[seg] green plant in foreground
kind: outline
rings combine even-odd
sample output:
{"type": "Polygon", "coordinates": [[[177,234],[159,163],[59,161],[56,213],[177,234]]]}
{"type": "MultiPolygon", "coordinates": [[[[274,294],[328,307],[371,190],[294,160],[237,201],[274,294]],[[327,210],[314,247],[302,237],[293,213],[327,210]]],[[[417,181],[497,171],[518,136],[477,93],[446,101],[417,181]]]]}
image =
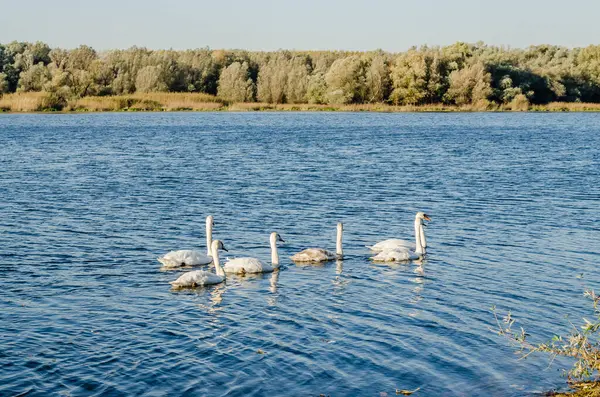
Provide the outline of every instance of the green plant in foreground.
{"type": "Polygon", "coordinates": [[[569,321],[572,327],[571,332],[566,336],[555,335],[551,340],[545,343],[537,344],[530,343],[526,338],[530,335],[521,327],[516,333],[513,329],[515,321],[510,311],[500,320],[494,306],[492,309],[498,329],[498,334],[507,337],[511,342],[519,347],[518,353],[524,358],[535,352],[543,352],[551,354],[553,359],[558,356],[573,357],[576,361],[572,368],[566,372],[569,382],[574,383],[579,383],[587,380],[600,381],[600,336],[597,332],[600,328],[600,296],[597,296],[593,290],[586,290],[584,296],[592,300],[594,317],[591,321],[583,317],[584,323],[579,329],[569,321]]]}

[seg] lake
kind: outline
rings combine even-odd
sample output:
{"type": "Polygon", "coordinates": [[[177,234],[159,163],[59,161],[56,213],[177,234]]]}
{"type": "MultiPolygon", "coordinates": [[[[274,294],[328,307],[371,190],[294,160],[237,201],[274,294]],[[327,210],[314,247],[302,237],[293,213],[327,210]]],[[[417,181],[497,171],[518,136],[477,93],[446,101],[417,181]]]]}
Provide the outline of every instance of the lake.
{"type": "Polygon", "coordinates": [[[293,113],[222,113],[0,114],[0,395],[56,395],[375,396],[396,395],[395,390],[421,388],[414,396],[529,396],[567,385],[560,371],[573,363],[539,354],[520,360],[506,340],[494,332],[493,304],[503,313],[510,310],[537,343],[569,330],[565,314],[576,324],[593,312],[583,293],[586,288],[598,288],[600,251],[600,114],[464,113],[459,114],[293,113]],[[169,285],[182,271],[161,271],[156,258],[173,249],[205,249],[204,218],[211,213],[215,218],[214,237],[223,240],[231,256],[255,256],[269,262],[269,233],[276,230],[287,241],[278,248],[283,266],[277,273],[254,276],[230,276],[224,285],[175,291],[169,285]],[[387,238],[414,239],[413,221],[416,211],[425,211],[433,218],[426,230],[429,252],[420,272],[414,263],[373,264],[366,246],[387,238]],[[297,266],[288,257],[309,246],[335,249],[336,222],[344,222],[345,261],[318,266],[297,266]]]}

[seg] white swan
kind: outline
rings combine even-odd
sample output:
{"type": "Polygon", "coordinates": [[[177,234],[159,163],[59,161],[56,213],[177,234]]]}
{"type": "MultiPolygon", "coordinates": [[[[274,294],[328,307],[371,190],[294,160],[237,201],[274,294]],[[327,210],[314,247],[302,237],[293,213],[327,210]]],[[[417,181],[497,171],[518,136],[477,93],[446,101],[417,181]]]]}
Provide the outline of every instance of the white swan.
{"type": "Polygon", "coordinates": [[[431,218],[426,214],[422,212],[418,212],[416,215],[414,224],[416,244],[414,244],[414,248],[407,247],[407,241],[394,239],[387,240],[380,242],[369,248],[379,253],[370,259],[380,262],[399,261],[414,260],[423,257],[426,253],[427,242],[425,237],[423,220],[431,221],[431,218]]]}
{"type": "Polygon", "coordinates": [[[222,283],[226,279],[226,275],[219,263],[219,255],[218,250],[221,249],[227,251],[223,244],[219,239],[212,242],[212,251],[216,274],[205,270],[197,270],[184,273],[176,280],[169,283],[175,288],[192,288],[200,286],[210,285],[222,283]]]}
{"type": "Polygon", "coordinates": [[[196,250],[184,250],[172,251],[156,259],[167,268],[174,268],[184,266],[197,266],[210,264],[212,261],[211,253],[212,239],[212,229],[214,225],[214,220],[212,214],[206,217],[206,233],[207,253],[206,255],[196,250]]]}
{"type": "Polygon", "coordinates": [[[265,273],[272,272],[280,267],[277,249],[277,241],[285,242],[278,233],[274,232],[270,234],[271,256],[271,265],[262,263],[259,259],[250,257],[234,258],[225,263],[223,267],[226,273],[242,274],[259,273],[265,273]]]}
{"type": "Polygon", "coordinates": [[[343,232],[343,225],[340,221],[337,225],[336,253],[320,248],[309,248],[297,253],[291,257],[291,260],[295,262],[324,262],[343,258],[342,242],[343,232]]]}
{"type": "MultiPolygon", "coordinates": [[[[379,242],[372,246],[368,246],[366,247],[375,252],[380,252],[386,250],[394,249],[407,250],[416,250],[416,244],[410,242],[405,240],[395,239],[390,239],[379,242]]],[[[431,221],[430,217],[423,212],[417,212],[415,219],[415,235],[417,236],[421,233],[423,224],[423,220],[431,221]]],[[[422,247],[425,249],[427,246],[424,234],[422,234],[422,247]]]]}

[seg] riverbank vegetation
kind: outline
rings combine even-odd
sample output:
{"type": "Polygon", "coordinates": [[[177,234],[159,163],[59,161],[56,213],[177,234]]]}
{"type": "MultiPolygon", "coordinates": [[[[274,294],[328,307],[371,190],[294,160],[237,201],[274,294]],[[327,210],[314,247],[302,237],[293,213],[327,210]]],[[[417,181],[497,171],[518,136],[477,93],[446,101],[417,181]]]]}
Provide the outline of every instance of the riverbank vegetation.
{"type": "Polygon", "coordinates": [[[530,336],[521,326],[518,331],[513,328],[516,321],[510,312],[500,320],[494,307],[492,309],[496,322],[496,331],[501,335],[506,337],[514,345],[518,346],[518,353],[524,358],[534,353],[541,352],[550,354],[553,360],[556,356],[571,357],[575,362],[570,369],[565,371],[569,384],[573,391],[568,393],[558,393],[550,394],[555,396],[600,397],[600,297],[592,290],[588,290],[583,295],[592,301],[593,311],[591,319],[584,318],[584,323],[578,327],[569,321],[571,328],[570,333],[564,336],[556,335],[549,341],[544,343],[532,343],[528,340],[530,336]]]}
{"type": "Polygon", "coordinates": [[[47,92],[19,92],[0,96],[0,112],[46,112],[51,111],[74,112],[115,112],[154,111],[232,111],[236,112],[253,111],[334,111],[357,112],[365,111],[370,112],[463,112],[488,111],[582,112],[600,112],[600,103],[562,102],[554,102],[543,105],[529,105],[525,107],[514,106],[514,104],[496,105],[491,103],[484,108],[470,104],[461,105],[439,104],[411,105],[392,105],[384,103],[362,104],[287,104],[260,102],[230,102],[211,95],[199,93],[138,93],[114,96],[97,96],[75,97],[64,99],[47,92]]]}
{"type": "Polygon", "coordinates": [[[50,110],[79,111],[153,110],[282,110],[457,111],[511,110],[570,111],[576,110],[598,111],[600,102],[600,45],[572,49],[558,46],[544,45],[520,49],[463,43],[442,47],[415,47],[401,53],[384,52],[300,51],[251,52],[240,50],[151,50],[137,47],[100,52],[84,45],[74,49],[51,48],[45,43],[11,42],[0,46],[0,109],[13,112],[50,110]]]}

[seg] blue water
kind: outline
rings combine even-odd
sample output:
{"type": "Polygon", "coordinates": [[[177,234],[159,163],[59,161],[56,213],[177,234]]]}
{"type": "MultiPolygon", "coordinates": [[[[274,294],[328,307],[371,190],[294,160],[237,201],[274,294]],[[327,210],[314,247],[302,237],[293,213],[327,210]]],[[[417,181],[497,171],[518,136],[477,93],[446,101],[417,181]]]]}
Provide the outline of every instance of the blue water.
{"type": "Polygon", "coordinates": [[[421,388],[414,396],[528,396],[566,385],[560,371],[572,363],[537,354],[520,361],[507,341],[490,330],[494,323],[491,306],[513,314],[538,343],[570,329],[564,315],[576,323],[592,309],[582,295],[585,288],[598,287],[600,251],[600,114],[158,113],[154,114],[0,115],[0,395],[61,395],[370,396],[395,395],[395,390],[421,388]],[[251,255],[269,261],[268,233],[278,231],[287,243],[279,247],[284,267],[277,273],[253,277],[229,277],[224,285],[175,292],[168,285],[181,271],[160,271],[156,257],[172,249],[204,248],[204,217],[215,216],[214,238],[222,239],[233,257],[251,255]],[[419,209],[434,218],[426,230],[430,253],[419,274],[415,264],[375,265],[364,246],[389,237],[413,238],[412,220],[419,209]],[[336,222],[345,222],[345,261],[321,266],[296,266],[286,258],[308,245],[334,249],[336,222]]]}

